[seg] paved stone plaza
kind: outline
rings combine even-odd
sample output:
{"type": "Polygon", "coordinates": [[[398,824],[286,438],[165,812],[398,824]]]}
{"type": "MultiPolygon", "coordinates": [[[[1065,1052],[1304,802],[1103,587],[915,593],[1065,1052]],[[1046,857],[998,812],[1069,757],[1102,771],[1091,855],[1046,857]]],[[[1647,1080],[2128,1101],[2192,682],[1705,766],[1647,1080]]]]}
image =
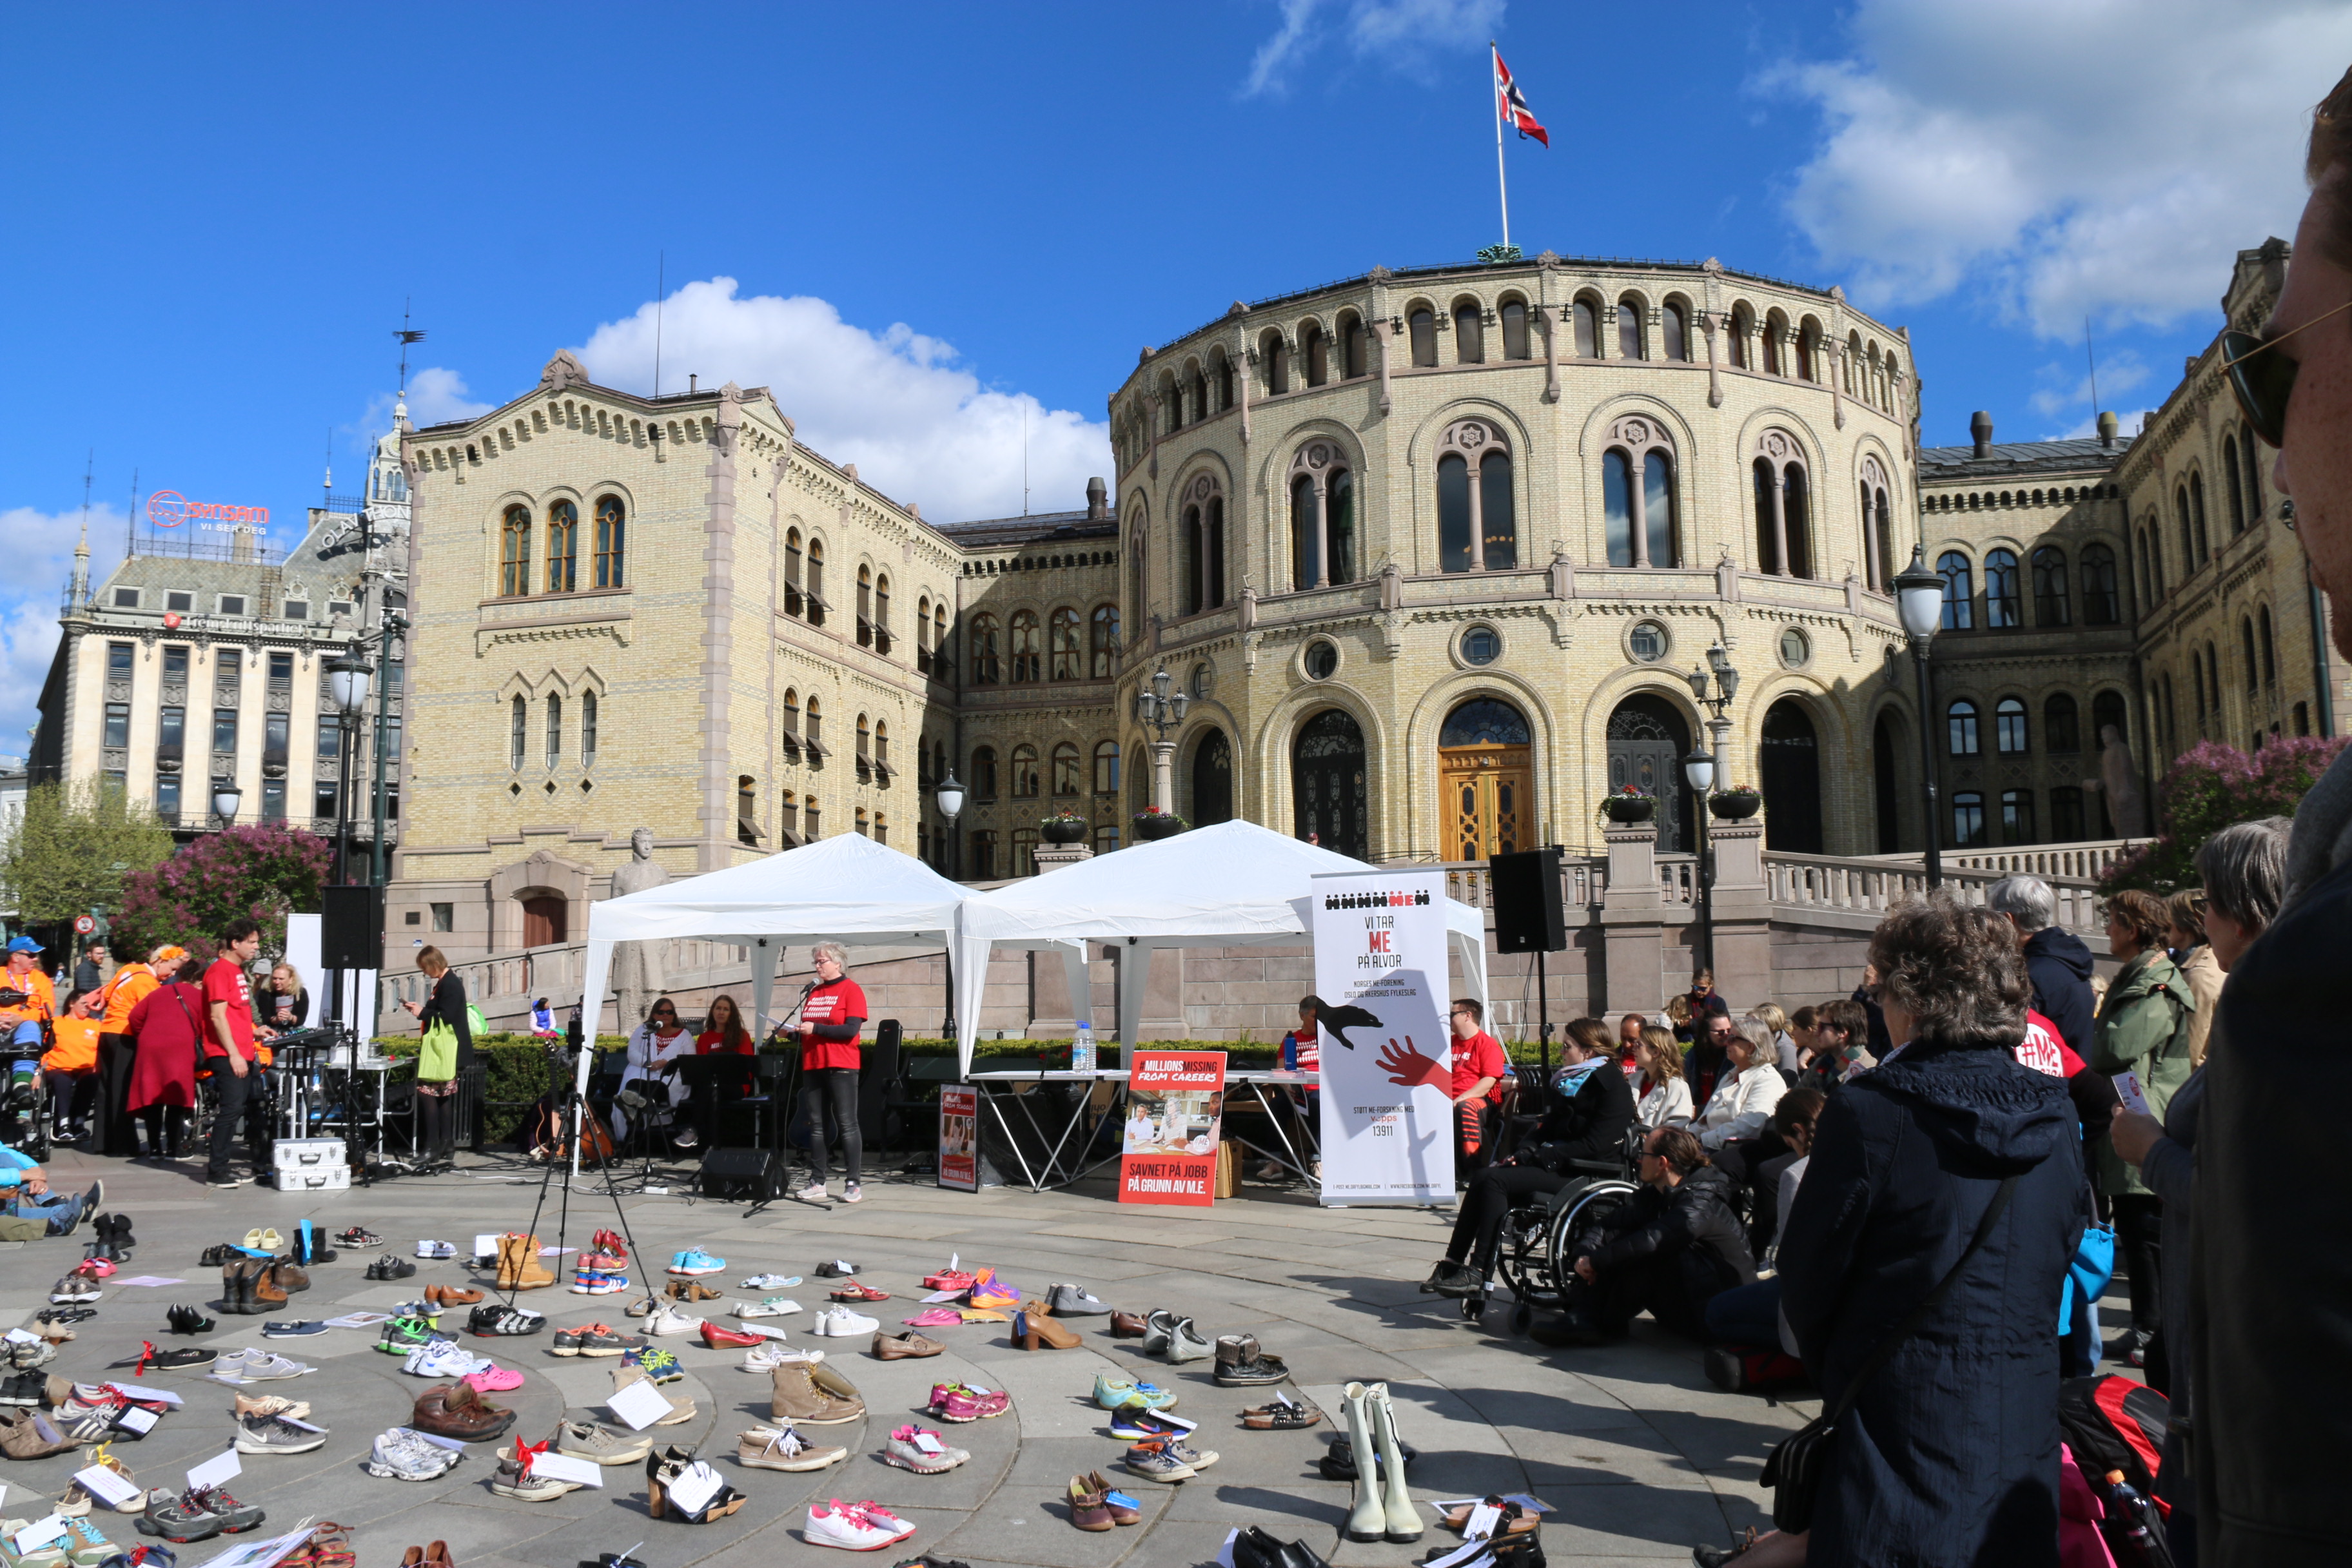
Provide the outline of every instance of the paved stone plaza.
{"type": "MultiPolygon", "coordinates": [[[[488,1445],[434,1484],[374,1479],[361,1468],[374,1436],[404,1420],[425,1381],[407,1376],[364,1330],[292,1341],[264,1341],[260,1318],[220,1317],[207,1346],[266,1345],[319,1370],[255,1389],[310,1400],[332,1438],[302,1456],[247,1455],[232,1493],[268,1508],[268,1534],[309,1517],[352,1525],[361,1568],[393,1568],[405,1546],[445,1538],[460,1568],[560,1568],[635,1545],[649,1568],[824,1561],[799,1534],[810,1498],[877,1499],[920,1528],[876,1560],[895,1563],[920,1552],[972,1564],[1210,1564],[1230,1526],[1255,1523],[1344,1564],[1405,1564],[1455,1539],[1435,1526],[1413,1547],[1339,1542],[1349,1487],[1321,1478],[1315,1462],[1334,1427],[1285,1434],[1244,1431],[1236,1415],[1271,1391],[1216,1386],[1207,1360],[1172,1368],[1109,1336],[1107,1319],[1075,1320],[1083,1349],[1027,1353],[1008,1344],[1002,1324],[929,1331],[950,1347],[941,1358],[878,1363],[861,1340],[811,1339],[806,1313],[782,1320],[792,1343],[821,1346],[866,1398],[865,1421],[809,1433],[851,1450],[844,1463],[811,1475],[745,1469],[733,1460],[735,1435],[768,1416],[768,1378],[738,1371],[740,1354],[669,1338],[689,1375],[668,1391],[697,1402],[697,1420],[660,1435],[702,1447],[749,1503],[734,1516],[704,1527],[648,1520],[642,1465],[606,1469],[608,1487],[533,1505],[492,1495],[488,1445]],[[1172,1385],[1218,1465],[1173,1489],[1130,1477],[1118,1484],[1143,1501],[1142,1525],[1095,1535],[1071,1528],[1061,1499],[1072,1473],[1125,1474],[1089,1385],[1105,1370],[1172,1385]],[[874,1458],[889,1428],[917,1419],[931,1383],[957,1377],[1013,1394],[1007,1416],[944,1429],[972,1462],[941,1477],[914,1476],[874,1458]]],[[[736,1281],[763,1270],[806,1277],[790,1294],[811,1311],[826,1303],[819,1263],[845,1256],[894,1300],[865,1310],[893,1328],[917,1310],[920,1278],[959,1253],[966,1268],[990,1264],[1026,1293],[1073,1279],[1121,1309],[1189,1312],[1205,1335],[1253,1331],[1329,1416],[1347,1380],[1386,1381],[1393,1391],[1417,1499],[1527,1489],[1554,1506],[1543,1541],[1553,1563],[1687,1561],[1690,1546],[1765,1520],[1756,1477],[1767,1447],[1817,1408],[1723,1394],[1704,1381],[1699,1350],[1639,1324],[1631,1342],[1607,1350],[1549,1351],[1507,1335],[1505,1307],[1476,1327],[1415,1287],[1444,1244],[1447,1216],[1390,1209],[1320,1210],[1307,1194],[1256,1188],[1207,1210],[1120,1207],[1103,1188],[956,1194],[898,1180],[869,1180],[864,1205],[821,1209],[786,1201],[748,1218],[741,1205],[657,1195],[626,1200],[628,1222],[656,1276],[676,1248],[700,1243],[730,1262],[709,1283],[741,1300],[736,1281]]],[[[133,1215],[140,1247],[123,1276],[184,1277],[184,1288],[112,1288],[48,1370],[90,1381],[148,1338],[165,1345],[164,1308],[216,1298],[219,1273],[194,1265],[201,1249],[261,1226],[371,1226],[404,1257],[421,1236],[455,1240],[529,1224],[540,1186],[521,1167],[472,1162],[457,1175],[323,1195],[204,1189],[193,1167],[151,1168],[65,1153],[50,1167],[62,1186],[106,1178],[108,1209],[133,1215]]],[[[553,1357],[544,1336],[464,1343],[528,1374],[522,1389],[492,1398],[520,1412],[518,1431],[538,1441],[563,1413],[598,1418],[614,1362],[553,1357]]],[[[231,1392],[194,1370],[147,1374],[188,1400],[149,1437],[116,1447],[144,1485],[171,1485],[232,1440],[231,1392]]],[[[469,1282],[465,1262],[425,1263],[412,1280],[365,1282],[366,1252],[320,1266],[284,1317],[321,1318],[415,1298],[426,1284],[469,1282]]],[[[0,1323],[30,1321],[89,1233],[0,1250],[0,1323]]],[[[66,1457],[0,1466],[7,1517],[38,1517],[81,1460],[66,1457]]],[[[561,1287],[522,1295],[556,1327],[602,1319],[622,1328],[622,1297],[576,1297],[561,1287]]],[[[565,1241],[577,1247],[614,1216],[610,1198],[575,1192],[565,1241]]],[[[91,1516],[118,1543],[137,1541],[130,1515],[91,1516]]],[[[180,1549],[194,1568],[244,1536],[180,1549]]],[[[538,1232],[556,1245],[556,1192],[538,1232]]]]}

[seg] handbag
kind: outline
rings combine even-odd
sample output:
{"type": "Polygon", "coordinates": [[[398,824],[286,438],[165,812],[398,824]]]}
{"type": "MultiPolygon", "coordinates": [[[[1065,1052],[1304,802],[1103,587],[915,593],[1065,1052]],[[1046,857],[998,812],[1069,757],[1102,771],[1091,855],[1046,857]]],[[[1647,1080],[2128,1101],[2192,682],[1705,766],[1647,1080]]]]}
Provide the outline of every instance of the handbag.
{"type": "Polygon", "coordinates": [[[1921,1328],[1980,1248],[2011,1201],[2019,1177],[2005,1177],[1961,1256],[1937,1284],[1855,1370],[1837,1405],[1774,1447],[1762,1468],[1760,1483],[1774,1489],[1773,1522],[1781,1532],[1797,1533],[1810,1529],[1837,1426],[1854,1404],[1864,1385],[1903,1343],[1921,1328]]]}
{"type": "Polygon", "coordinates": [[[457,1077],[457,1038],[454,1027],[446,1022],[437,1019],[423,1031],[417,1075],[419,1082],[445,1082],[457,1077]]]}

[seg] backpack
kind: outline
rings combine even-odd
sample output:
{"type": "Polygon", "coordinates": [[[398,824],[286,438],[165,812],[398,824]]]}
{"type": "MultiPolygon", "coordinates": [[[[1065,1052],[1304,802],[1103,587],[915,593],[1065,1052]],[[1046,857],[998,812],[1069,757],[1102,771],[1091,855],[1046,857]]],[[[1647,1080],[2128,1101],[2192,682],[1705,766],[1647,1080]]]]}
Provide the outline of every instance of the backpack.
{"type": "Polygon", "coordinates": [[[2062,1384],[2058,1404],[2063,1439],[2074,1452],[2086,1479],[2120,1469],[2129,1484],[2144,1496],[2150,1495],[2160,1469],[2162,1447],[2168,1423],[2168,1399],[2151,1388],[2116,1374],[2069,1379],[2062,1384]]]}

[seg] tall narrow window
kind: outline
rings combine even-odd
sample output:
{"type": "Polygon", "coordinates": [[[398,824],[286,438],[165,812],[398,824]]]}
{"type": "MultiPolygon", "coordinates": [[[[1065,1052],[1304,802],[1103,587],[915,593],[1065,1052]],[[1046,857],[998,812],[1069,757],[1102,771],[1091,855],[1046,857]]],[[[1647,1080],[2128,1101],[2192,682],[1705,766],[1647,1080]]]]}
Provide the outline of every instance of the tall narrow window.
{"type": "Polygon", "coordinates": [[[560,764],[562,754],[562,725],[561,695],[551,693],[546,700],[545,758],[547,767],[551,770],[560,764]]]}
{"type": "Polygon", "coordinates": [[[1952,702],[1948,708],[1948,752],[1955,757],[1979,755],[1978,726],[1979,711],[1972,701],[1963,700],[1952,702]]]}
{"type": "Polygon", "coordinates": [[[1643,520],[1647,564],[1655,568],[1678,565],[1677,533],[1673,479],[1673,458],[1665,451],[1654,447],[1643,455],[1643,520]]]}
{"type": "Polygon", "coordinates": [[[1113,675],[1118,643],[1119,610],[1116,605],[1105,604],[1096,607],[1090,618],[1090,672],[1093,679],[1108,679],[1113,675]]]}
{"type": "Polygon", "coordinates": [[[1325,512],[1331,550],[1331,583],[1339,584],[1355,581],[1358,574],[1352,473],[1346,468],[1330,473],[1326,481],[1325,512]]]}
{"type": "Polygon", "coordinates": [[[2060,843],[2081,841],[2086,837],[2083,794],[2080,786],[2059,786],[2051,791],[2053,840],[2060,843]]]}
{"type": "Polygon", "coordinates": [[[1412,365],[1419,367],[1434,367],[1438,362],[1435,336],[1435,321],[1433,311],[1425,306],[1414,308],[1408,317],[1410,343],[1412,365]]]}
{"type": "Polygon", "coordinates": [[[1769,574],[1782,574],[1786,569],[1777,513],[1778,482],[1773,465],[1768,458],[1759,457],[1752,464],[1753,495],[1756,537],[1756,559],[1759,571],[1769,574]]]}
{"type": "Polygon", "coordinates": [[[1619,356],[1625,359],[1637,360],[1645,357],[1640,309],[1634,301],[1626,299],[1619,303],[1616,310],[1619,356]]]}
{"type": "Polygon", "coordinates": [[[607,495],[596,502],[593,578],[593,585],[598,588],[618,588],[625,585],[625,509],[619,498],[607,495]]]}
{"type": "Polygon", "coordinates": [[[2029,721],[2026,708],[2021,700],[2012,697],[2000,699],[1995,707],[1997,753],[2003,755],[2024,755],[2030,751],[2029,721]]]}
{"type": "Polygon", "coordinates": [[[784,566],[786,612],[797,616],[803,609],[804,574],[803,567],[804,556],[802,534],[797,528],[788,529],[785,543],[784,566]]]}
{"type": "Polygon", "coordinates": [[[2182,486],[2176,489],[2176,516],[2184,558],[2184,578],[2194,574],[2200,563],[2197,540],[2190,513],[2188,489],[2182,486]]]}
{"type": "Polygon", "coordinates": [[[1014,799],[1033,799],[1039,796],[1041,790],[1041,776],[1038,753],[1034,744],[1023,743],[1015,746],[1011,755],[1011,793],[1014,799]]]}
{"type": "Polygon", "coordinates": [[[1515,300],[1504,303],[1499,310],[1503,342],[1503,357],[1507,360],[1526,360],[1531,357],[1528,326],[1528,309],[1524,302],[1515,300]]]}
{"type": "Polygon", "coordinates": [[[975,800],[982,802],[994,802],[999,796],[999,776],[997,754],[993,747],[982,746],[975,749],[971,756],[971,788],[975,800]]]}
{"type": "Polygon", "coordinates": [[[861,564],[858,568],[856,584],[856,604],[855,616],[856,642],[861,646],[871,647],[874,639],[872,611],[872,575],[870,567],[861,564]]]}
{"type": "Polygon", "coordinates": [[[1329,349],[1328,339],[1318,324],[1310,322],[1301,330],[1300,337],[1306,380],[1307,386],[1321,386],[1329,380],[1329,349]]]}
{"type": "Polygon", "coordinates": [[[1014,683],[1035,682],[1042,679],[1044,671],[1039,618],[1034,611],[1023,610],[1014,613],[1010,621],[1011,680],[1014,683]]]}
{"type": "Polygon", "coordinates": [[[1203,607],[1204,546],[1202,510],[1197,504],[1183,509],[1181,526],[1183,614],[1197,615],[1203,607]]]}
{"type": "Polygon", "coordinates": [[[2249,525],[2263,521],[2266,510],[2260,474],[2260,467],[2254,435],[2250,426],[2241,426],[2239,448],[2245,469],[2245,497],[2249,525]]]}
{"type": "Polygon", "coordinates": [[[549,508],[549,521],[546,591],[551,594],[567,594],[575,591],[577,577],[578,524],[576,506],[568,500],[559,500],[549,508]]]}
{"type": "Polygon", "coordinates": [[[1343,374],[1351,379],[1368,374],[1370,333],[1361,319],[1351,314],[1343,319],[1340,331],[1343,374]]]}
{"type": "Polygon", "coordinates": [[[1053,795],[1057,797],[1075,796],[1080,793],[1081,773],[1080,752],[1076,745],[1067,741],[1055,743],[1051,754],[1051,786],[1053,795]]]}
{"type": "Polygon", "coordinates": [[[2045,748],[2051,754],[2072,755],[2081,752],[2078,706],[2073,695],[2062,692],[2053,695],[2045,700],[2043,721],[2045,748]]]}
{"type": "Polygon", "coordinates": [[[1294,561],[1294,588],[1303,590],[1316,586],[1321,571],[1320,539],[1321,520],[1316,486],[1310,475],[1299,474],[1292,480],[1290,514],[1294,561]]]}
{"type": "Polygon", "coordinates": [[[1613,447],[1603,455],[1603,482],[1607,563],[1613,567],[1631,567],[1634,565],[1632,463],[1629,454],[1613,447]]]}
{"type": "Polygon", "coordinates": [[[1226,601],[1225,578],[1225,526],[1223,500],[1221,495],[1212,495],[1205,505],[1203,538],[1204,567],[1204,595],[1206,605],[1211,608],[1221,607],[1226,601]]]}
{"type": "Polygon", "coordinates": [[[1082,675],[1082,655],[1078,614],[1075,608],[1064,606],[1052,611],[1049,625],[1049,649],[1051,664],[1051,679],[1057,681],[1080,679],[1082,675]]]}
{"type": "Polygon", "coordinates": [[[1973,586],[1971,564],[1965,555],[1958,552],[1948,552],[1938,557],[1937,569],[1945,583],[1940,626],[1943,630],[1972,629],[1973,625],[1973,586]]]}
{"type": "Polygon", "coordinates": [[[1517,567],[1517,531],[1512,464],[1507,452],[1489,451],[1480,464],[1480,506],[1484,566],[1488,570],[1508,570],[1517,567]]]}
{"type": "Polygon", "coordinates": [[[813,758],[821,763],[825,753],[822,731],[822,710],[820,698],[813,691],[807,699],[804,723],[804,739],[806,747],[813,758]]]}
{"type": "Polygon", "coordinates": [[[877,574],[875,592],[874,622],[877,650],[887,655],[890,650],[890,582],[887,574],[877,574]]]}
{"type": "MultiPolygon", "coordinates": [[[[109,748],[123,748],[129,745],[130,705],[127,701],[105,703],[103,714],[102,745],[109,748]]],[[[274,714],[272,718],[283,718],[274,714]]]]}
{"type": "Polygon", "coordinates": [[[1783,468],[1783,504],[1789,555],[1788,574],[1801,579],[1812,577],[1810,546],[1810,493],[1807,471],[1802,466],[1792,462],[1783,468]]]}
{"type": "Polygon", "coordinates": [[[1996,549],[1988,552],[1985,561],[1985,597],[1987,627],[2000,629],[2013,629],[2022,626],[2019,591],[2019,563],[2015,553],[2006,549],[1996,549]]]}
{"type": "Polygon", "coordinates": [[[2120,622],[2120,606],[2115,551],[2102,542],[2085,546],[2081,557],[2083,601],[2086,626],[2114,626],[2120,622]]]}
{"type": "Polygon", "coordinates": [[[1438,467],[1439,550],[1441,571],[1447,573],[1468,572],[1472,565],[1471,489],[1467,459],[1454,453],[1441,458],[1438,467]]]}
{"type": "Polygon", "coordinates": [[[593,769],[596,760],[599,737],[600,700],[594,691],[587,691],[583,694],[581,719],[582,729],[581,744],[581,764],[583,769],[593,769]]]}
{"type": "Polygon", "coordinates": [[[2276,684],[2276,659],[2272,616],[2268,606],[2264,605],[2259,610],[2262,682],[2264,689],[2274,689],[2276,684]]]}
{"type": "Polygon", "coordinates": [[[528,508],[518,504],[506,509],[501,525],[499,595],[508,597],[524,596],[530,591],[531,558],[531,515],[528,508]]]}
{"type": "Polygon", "coordinates": [[[2243,532],[2246,523],[2244,500],[2240,474],[2236,437],[2233,434],[2225,437],[2222,449],[2226,483],[2226,493],[2231,537],[2243,532]]]}
{"type": "Polygon", "coordinates": [[[1000,624],[993,615],[983,613],[972,616],[968,635],[970,679],[973,685],[992,685],[999,683],[1002,678],[1000,636],[1000,624]]]}
{"type": "Polygon", "coordinates": [[[2008,790],[2001,793],[2000,803],[2002,843],[2011,845],[2026,845],[2037,842],[2033,793],[2029,790],[2008,790]]]}
{"type": "Polygon", "coordinates": [[[2258,664],[2252,619],[2247,616],[2242,616],[2242,658],[2244,668],[2244,688],[2250,698],[2258,692],[2258,664]]]}
{"type": "Polygon", "coordinates": [[[1749,341],[1754,330],[1754,318],[1744,304],[1736,308],[1732,313],[1728,336],[1728,356],[1732,367],[1744,370],[1749,368],[1749,341]]]}
{"type": "Polygon", "coordinates": [[[526,700],[519,694],[510,700],[510,768],[518,771],[524,765],[527,744],[528,709],[526,700]]]}
{"type": "Polygon", "coordinates": [[[1893,594],[1894,555],[1893,515],[1889,493],[1885,488],[1877,488],[1874,493],[1875,542],[1877,549],[1878,578],[1877,587],[1881,593],[1893,594]]]}
{"type": "Polygon", "coordinates": [[[824,579],[824,554],[822,541],[812,537],[808,542],[806,574],[807,617],[812,625],[822,626],[830,607],[825,596],[824,579]]]}
{"type": "Polygon", "coordinates": [[[1453,319],[1457,352],[1457,363],[1465,364],[1483,363],[1486,357],[1480,309],[1474,301],[1463,301],[1454,308],[1453,319]]]}
{"type": "Polygon", "coordinates": [[[1598,331],[1595,305],[1590,299],[1579,298],[1571,307],[1573,352],[1577,357],[1589,359],[1597,357],[1598,331]]]}
{"type": "Polygon", "coordinates": [[[2066,562],[2063,552],[2054,547],[2044,546],[2032,552],[2032,563],[2036,625],[2040,626],[2064,626],[2071,624],[2071,596],[2068,591],[2066,562]]]}
{"type": "Polygon", "coordinates": [[[2203,481],[2201,472],[2190,474],[2189,489],[2191,512],[2197,545],[2197,562],[2201,566],[2210,556],[2203,481]]]}
{"type": "Polygon", "coordinates": [[[1680,303],[1670,302],[1664,307],[1662,316],[1664,357],[1668,361],[1687,363],[1690,359],[1687,328],[1685,309],[1680,303]]]}
{"type": "Polygon", "coordinates": [[[1952,796],[1952,839],[1955,848],[1983,847],[1988,843],[1983,796],[1979,792],[1962,792],[1952,796]]]}
{"type": "Polygon", "coordinates": [[[1118,786],[1119,747],[1115,741],[1106,741],[1097,743],[1094,750],[1093,765],[1093,793],[1098,795],[1116,795],[1118,786]]]}

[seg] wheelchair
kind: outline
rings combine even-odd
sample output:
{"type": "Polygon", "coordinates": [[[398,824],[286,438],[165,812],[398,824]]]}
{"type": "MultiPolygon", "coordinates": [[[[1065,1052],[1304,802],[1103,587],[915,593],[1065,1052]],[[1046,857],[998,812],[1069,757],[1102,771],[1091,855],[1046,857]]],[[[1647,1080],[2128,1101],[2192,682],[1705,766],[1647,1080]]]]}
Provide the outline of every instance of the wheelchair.
{"type": "Polygon", "coordinates": [[[1477,1293],[1463,1299],[1463,1317],[1475,1321],[1481,1318],[1498,1285],[1511,1294],[1515,1303],[1509,1322],[1513,1333],[1526,1333],[1536,1311],[1562,1309],[1576,1255],[1576,1238],[1640,1192],[1636,1173],[1642,1142],[1650,1130],[1638,1124],[1630,1128],[1615,1160],[1574,1161],[1575,1173],[1562,1189],[1516,1205],[1506,1215],[1496,1243],[1493,1270],[1477,1293]]]}

